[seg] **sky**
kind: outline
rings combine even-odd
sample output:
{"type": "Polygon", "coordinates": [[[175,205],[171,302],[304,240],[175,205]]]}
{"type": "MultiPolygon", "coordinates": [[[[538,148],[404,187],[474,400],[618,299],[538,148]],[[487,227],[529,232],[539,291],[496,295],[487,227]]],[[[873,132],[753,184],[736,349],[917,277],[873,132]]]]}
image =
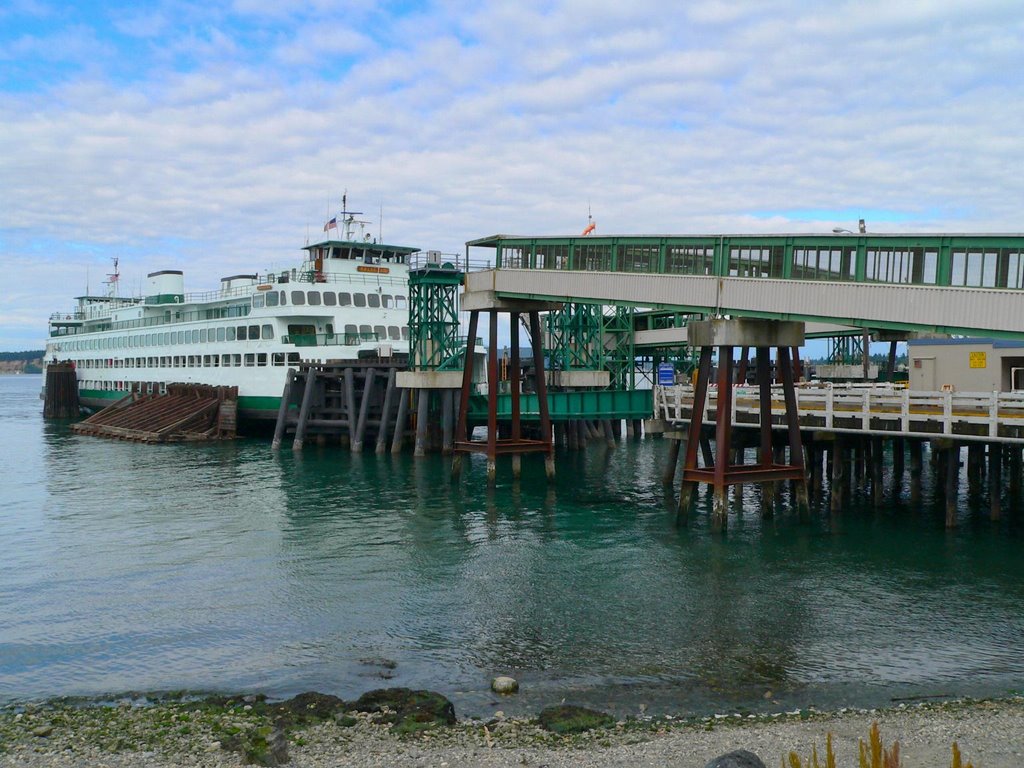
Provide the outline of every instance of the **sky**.
{"type": "Polygon", "coordinates": [[[592,210],[598,234],[816,232],[855,227],[862,216],[872,232],[1020,232],[1024,198],[1024,16],[1017,1],[741,0],[571,0],[560,2],[273,0],[120,2],[0,0],[0,258],[7,286],[0,295],[0,351],[42,348],[50,312],[68,310],[88,285],[94,292],[119,257],[122,294],[138,294],[147,272],[183,268],[188,291],[215,289],[221,276],[297,265],[302,247],[340,207],[342,192],[387,242],[461,253],[465,241],[493,234],[579,234],[592,210]]]}

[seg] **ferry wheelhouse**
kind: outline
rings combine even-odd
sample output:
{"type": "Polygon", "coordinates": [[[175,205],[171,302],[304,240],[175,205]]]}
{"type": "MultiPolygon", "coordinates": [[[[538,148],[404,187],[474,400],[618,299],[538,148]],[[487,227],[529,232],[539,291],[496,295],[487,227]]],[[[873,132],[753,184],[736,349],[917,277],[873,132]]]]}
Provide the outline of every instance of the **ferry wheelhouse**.
{"type": "Polygon", "coordinates": [[[305,247],[306,257],[300,266],[283,271],[222,277],[219,290],[186,294],[183,271],[167,269],[149,273],[144,297],[80,295],[73,311],[51,315],[45,360],[75,363],[82,406],[99,409],[133,392],[160,393],[172,381],[239,387],[239,417],[250,419],[275,419],[288,368],[303,363],[408,355],[408,258],[419,249],[378,243],[365,236],[351,239],[351,215],[346,221],[345,239],[327,240],[305,247]]]}

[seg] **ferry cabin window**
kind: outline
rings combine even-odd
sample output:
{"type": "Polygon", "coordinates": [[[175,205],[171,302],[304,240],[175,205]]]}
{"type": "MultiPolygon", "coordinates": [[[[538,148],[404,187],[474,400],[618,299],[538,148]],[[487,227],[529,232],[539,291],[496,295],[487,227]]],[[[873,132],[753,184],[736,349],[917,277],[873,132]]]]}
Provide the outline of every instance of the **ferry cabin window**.
{"type": "Polygon", "coordinates": [[[403,295],[395,295],[396,309],[406,309],[406,297],[403,295]]]}
{"type": "Polygon", "coordinates": [[[356,293],[358,294],[353,294],[354,300],[354,305],[357,307],[366,307],[366,296],[363,294],[356,293]]]}
{"type": "Polygon", "coordinates": [[[401,336],[400,331],[398,326],[390,325],[392,326],[388,326],[388,337],[392,340],[400,340],[401,336]]]}
{"type": "Polygon", "coordinates": [[[409,338],[409,331],[408,327],[404,326],[403,326],[401,330],[403,340],[408,340],[409,338]]]}
{"type": "Polygon", "coordinates": [[[280,352],[272,353],[271,360],[273,366],[283,366],[285,362],[285,354],[280,352]]]}
{"type": "Polygon", "coordinates": [[[199,331],[200,330],[196,329],[191,332],[191,343],[198,343],[200,339],[199,336],[199,331]]]}
{"type": "Polygon", "coordinates": [[[300,361],[300,354],[296,352],[291,352],[287,354],[287,361],[289,365],[297,365],[300,361]]]}
{"type": "Polygon", "coordinates": [[[204,328],[200,330],[200,343],[208,343],[208,329],[204,328]]]}
{"type": "Polygon", "coordinates": [[[309,306],[319,306],[321,303],[321,297],[319,291],[309,291],[307,295],[307,301],[309,306]]]}
{"type": "Polygon", "coordinates": [[[181,344],[185,343],[184,335],[184,331],[178,331],[177,334],[177,344],[181,344]]]}
{"type": "Polygon", "coordinates": [[[382,340],[387,338],[387,333],[385,327],[382,325],[375,325],[374,330],[377,340],[382,340]]]}
{"type": "Polygon", "coordinates": [[[257,309],[265,307],[265,299],[263,293],[259,293],[252,296],[252,305],[253,309],[257,309]]]}
{"type": "Polygon", "coordinates": [[[325,323],[325,330],[327,338],[330,339],[334,337],[334,327],[332,323],[325,323]]]}
{"type": "Polygon", "coordinates": [[[266,340],[267,339],[273,339],[274,335],[273,326],[270,324],[262,324],[262,338],[266,340]]]}
{"type": "Polygon", "coordinates": [[[226,327],[226,333],[227,341],[232,341],[236,340],[236,329],[234,326],[226,327]]]}
{"type": "Polygon", "coordinates": [[[338,306],[348,306],[352,303],[350,294],[346,292],[339,292],[338,297],[338,306]]]}
{"type": "Polygon", "coordinates": [[[257,366],[261,367],[265,367],[267,364],[267,353],[257,353],[257,366]]]}
{"type": "Polygon", "coordinates": [[[372,332],[370,325],[366,324],[361,324],[359,327],[359,332],[361,337],[365,339],[369,338],[372,332]]]}
{"type": "Polygon", "coordinates": [[[355,343],[355,338],[358,332],[357,326],[354,324],[346,324],[344,330],[346,338],[346,343],[355,343]]]}
{"type": "Polygon", "coordinates": [[[265,294],[265,303],[267,307],[273,307],[278,306],[279,302],[279,295],[277,291],[271,291],[265,294]]]}
{"type": "Polygon", "coordinates": [[[252,353],[247,353],[244,357],[244,365],[247,367],[254,367],[255,363],[255,355],[252,353]]]}
{"type": "Polygon", "coordinates": [[[247,340],[247,326],[239,326],[236,331],[238,340],[247,340]]]}
{"type": "Polygon", "coordinates": [[[279,293],[280,305],[283,306],[287,305],[287,295],[285,291],[280,291],[279,293]]]}
{"type": "Polygon", "coordinates": [[[367,302],[369,307],[374,308],[380,308],[380,295],[373,293],[367,295],[367,302]]]}
{"type": "Polygon", "coordinates": [[[291,301],[293,305],[300,306],[305,305],[305,292],[303,291],[296,290],[291,292],[291,301]]]}
{"type": "Polygon", "coordinates": [[[335,306],[337,302],[337,297],[335,293],[330,291],[324,291],[323,294],[323,304],[326,306],[335,306]]]}
{"type": "Polygon", "coordinates": [[[223,342],[225,339],[225,329],[226,328],[222,327],[217,328],[216,339],[219,342],[223,342]]]}
{"type": "Polygon", "coordinates": [[[384,308],[390,308],[393,306],[394,302],[393,296],[384,293],[381,297],[381,303],[384,308]]]}
{"type": "Polygon", "coordinates": [[[260,326],[256,325],[249,325],[248,328],[248,335],[250,340],[260,340],[260,326]]]}

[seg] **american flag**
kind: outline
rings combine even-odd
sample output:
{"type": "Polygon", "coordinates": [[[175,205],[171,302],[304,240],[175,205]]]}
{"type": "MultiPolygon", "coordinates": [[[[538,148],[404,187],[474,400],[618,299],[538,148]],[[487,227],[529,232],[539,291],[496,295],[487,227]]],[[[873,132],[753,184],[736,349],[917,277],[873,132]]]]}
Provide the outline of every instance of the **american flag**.
{"type": "Polygon", "coordinates": [[[337,222],[336,217],[334,217],[324,225],[323,231],[326,232],[333,228],[337,229],[337,222]]]}

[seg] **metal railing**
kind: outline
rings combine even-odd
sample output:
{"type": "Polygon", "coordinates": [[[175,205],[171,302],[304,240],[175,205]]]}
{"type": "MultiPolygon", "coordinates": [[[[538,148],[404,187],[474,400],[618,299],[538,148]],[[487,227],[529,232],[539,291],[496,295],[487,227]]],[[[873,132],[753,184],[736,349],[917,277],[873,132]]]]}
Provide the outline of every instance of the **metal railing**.
{"type": "MultiPolygon", "coordinates": [[[[916,391],[893,385],[851,386],[812,385],[796,387],[797,407],[801,428],[848,433],[895,435],[928,438],[946,438],[1024,443],[1024,392],[990,392],[986,393],[916,391]]],[[[688,424],[693,405],[694,389],[689,385],[655,386],[654,404],[657,417],[672,422],[688,424]]],[[[760,424],[758,387],[735,386],[732,406],[732,424],[742,426],[756,426],[760,424]]],[[[781,387],[772,387],[773,428],[785,429],[785,407],[781,387]]],[[[717,407],[716,387],[708,387],[705,423],[715,423],[707,413],[717,407]]]]}

